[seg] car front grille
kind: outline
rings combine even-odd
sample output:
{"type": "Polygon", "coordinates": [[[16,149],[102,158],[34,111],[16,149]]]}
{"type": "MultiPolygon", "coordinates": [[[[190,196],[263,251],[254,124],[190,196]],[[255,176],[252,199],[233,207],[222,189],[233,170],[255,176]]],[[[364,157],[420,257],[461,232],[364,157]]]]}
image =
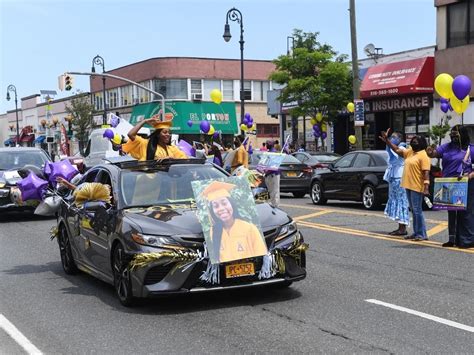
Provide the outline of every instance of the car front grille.
{"type": "Polygon", "coordinates": [[[144,281],[144,285],[149,285],[157,283],[163,280],[166,276],[171,270],[174,266],[173,264],[168,264],[170,265],[165,265],[152,267],[152,268],[147,271],[144,281]]]}

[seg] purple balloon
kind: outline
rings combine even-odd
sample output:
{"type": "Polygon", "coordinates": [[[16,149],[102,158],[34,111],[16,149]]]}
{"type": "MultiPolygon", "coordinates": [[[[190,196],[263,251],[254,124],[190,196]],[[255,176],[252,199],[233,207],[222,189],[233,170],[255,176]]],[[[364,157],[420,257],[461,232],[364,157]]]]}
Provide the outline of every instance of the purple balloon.
{"type": "Polygon", "coordinates": [[[192,120],[188,120],[187,123],[188,127],[192,127],[193,125],[193,121],[192,120]]]}
{"type": "Polygon", "coordinates": [[[251,118],[247,120],[247,124],[253,125],[254,121],[253,122],[253,118],[251,118]]]}
{"type": "Polygon", "coordinates": [[[117,127],[120,122],[120,117],[113,115],[112,116],[112,117],[110,121],[110,123],[113,128],[117,127]]]}
{"type": "Polygon", "coordinates": [[[218,140],[220,136],[220,132],[219,131],[215,131],[213,135],[213,139],[217,140],[217,138],[218,140]]]}
{"type": "Polygon", "coordinates": [[[247,126],[249,129],[253,126],[253,122],[249,122],[248,121],[247,126]]]}
{"type": "Polygon", "coordinates": [[[51,173],[51,164],[53,163],[47,162],[46,163],[44,167],[44,172],[46,176],[49,176],[51,173]]]}
{"type": "Polygon", "coordinates": [[[319,138],[321,136],[321,132],[319,132],[313,131],[313,133],[314,137],[319,138]]]}
{"type": "Polygon", "coordinates": [[[70,181],[75,175],[79,173],[77,169],[72,165],[68,159],[66,159],[51,164],[51,173],[49,176],[49,181],[55,186],[57,177],[61,177],[68,181],[70,181]]]}
{"type": "Polygon", "coordinates": [[[248,124],[248,120],[245,116],[242,120],[242,124],[247,125],[248,124]]]}
{"type": "Polygon", "coordinates": [[[457,76],[456,76],[453,82],[452,87],[453,92],[458,99],[462,100],[470,93],[472,85],[470,78],[464,75],[459,75],[457,76]]]}
{"type": "Polygon", "coordinates": [[[449,102],[449,100],[445,98],[441,97],[440,99],[440,103],[444,103],[448,104],[449,102]]]}
{"type": "Polygon", "coordinates": [[[210,125],[209,121],[205,120],[200,123],[200,130],[205,133],[207,134],[209,132],[210,128],[211,125],[210,125]]]}
{"type": "Polygon", "coordinates": [[[181,139],[178,143],[178,146],[182,152],[183,151],[188,157],[195,157],[196,155],[196,151],[189,143],[184,140],[181,139]]]}
{"type": "Polygon", "coordinates": [[[324,139],[328,138],[327,137],[327,133],[326,132],[322,132],[321,134],[321,138],[324,139]]]}
{"type": "Polygon", "coordinates": [[[110,129],[106,129],[103,134],[104,139],[105,138],[112,139],[114,138],[114,131],[110,129]]]}
{"type": "Polygon", "coordinates": [[[320,131],[320,128],[318,124],[314,124],[313,126],[313,130],[316,131],[320,131]]]}
{"type": "Polygon", "coordinates": [[[248,121],[251,117],[249,113],[245,113],[244,117],[245,117],[248,121]]]}
{"type": "Polygon", "coordinates": [[[248,150],[248,154],[251,155],[253,154],[253,149],[251,144],[250,143],[248,150]]]}
{"type": "Polygon", "coordinates": [[[441,102],[440,108],[442,112],[447,113],[449,109],[449,104],[444,102],[442,104],[441,102]]]}
{"type": "Polygon", "coordinates": [[[45,192],[48,185],[47,181],[40,178],[34,173],[30,173],[27,177],[19,181],[17,184],[21,192],[22,199],[23,201],[32,200],[42,200],[45,192]]]}

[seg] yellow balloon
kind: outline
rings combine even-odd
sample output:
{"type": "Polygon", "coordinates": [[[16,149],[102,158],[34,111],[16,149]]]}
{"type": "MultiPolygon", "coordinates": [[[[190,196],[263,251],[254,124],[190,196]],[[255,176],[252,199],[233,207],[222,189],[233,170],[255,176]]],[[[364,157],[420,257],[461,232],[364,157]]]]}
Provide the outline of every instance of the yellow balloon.
{"type": "Polygon", "coordinates": [[[355,136],[354,135],[350,135],[348,138],[349,143],[353,145],[356,144],[357,140],[355,136]]]}
{"type": "Polygon", "coordinates": [[[321,126],[321,131],[323,132],[327,132],[327,124],[325,123],[324,122],[321,126]]]}
{"type": "Polygon", "coordinates": [[[462,101],[457,99],[457,97],[455,96],[451,97],[450,102],[451,105],[453,109],[456,113],[461,114],[466,111],[469,105],[470,99],[469,95],[467,95],[462,101]]]}
{"type": "Polygon", "coordinates": [[[251,131],[255,131],[257,128],[256,124],[254,123],[250,129],[251,131]]]}
{"type": "Polygon", "coordinates": [[[438,94],[443,97],[447,99],[454,97],[454,94],[452,90],[453,78],[452,76],[446,73],[442,73],[437,76],[434,83],[435,89],[438,94]]]}
{"type": "Polygon", "coordinates": [[[317,122],[321,122],[323,118],[323,117],[322,113],[317,113],[316,116],[316,120],[317,122]]]}
{"type": "Polygon", "coordinates": [[[241,124],[240,129],[243,131],[247,131],[248,129],[247,125],[243,124],[241,124]]]}
{"type": "Polygon", "coordinates": [[[222,95],[221,91],[217,89],[213,89],[210,93],[210,95],[211,99],[214,103],[219,104],[222,102],[222,95]]]}
{"type": "Polygon", "coordinates": [[[352,113],[352,111],[353,113],[355,108],[354,103],[351,102],[346,105],[348,106],[346,106],[348,111],[352,113]]]}
{"type": "Polygon", "coordinates": [[[215,128],[211,125],[209,130],[207,134],[209,135],[213,135],[215,132],[215,128]]]}
{"type": "Polygon", "coordinates": [[[314,126],[317,122],[316,118],[312,118],[310,121],[311,125],[314,126]]]}
{"type": "Polygon", "coordinates": [[[119,145],[120,145],[122,140],[122,136],[120,134],[116,133],[115,133],[113,138],[112,141],[114,144],[119,145]]]}

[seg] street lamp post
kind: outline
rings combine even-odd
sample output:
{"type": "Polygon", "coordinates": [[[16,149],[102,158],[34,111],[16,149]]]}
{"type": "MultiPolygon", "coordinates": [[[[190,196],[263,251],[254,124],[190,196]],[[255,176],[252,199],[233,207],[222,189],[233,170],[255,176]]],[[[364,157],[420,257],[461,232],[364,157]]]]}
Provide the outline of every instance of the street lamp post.
{"type": "Polygon", "coordinates": [[[15,102],[16,122],[16,145],[19,145],[19,120],[18,115],[17,96],[17,91],[15,86],[11,84],[7,88],[7,94],[6,98],[8,102],[10,99],[10,91],[14,92],[15,98],[15,102]]]}
{"type": "Polygon", "coordinates": [[[241,122],[242,124],[245,114],[245,108],[244,85],[244,46],[243,31],[244,33],[243,26],[243,19],[242,14],[237,8],[231,8],[227,13],[226,18],[226,22],[223,37],[226,42],[229,42],[231,38],[229,20],[237,22],[240,26],[240,40],[241,64],[240,92],[241,110],[241,122]]]}
{"type": "MultiPolygon", "coordinates": [[[[104,110],[103,115],[103,125],[107,125],[107,110],[106,89],[106,77],[104,76],[102,77],[103,89],[104,110]]],[[[91,72],[95,74],[95,65],[99,65],[102,66],[102,73],[105,73],[105,64],[104,59],[99,55],[97,55],[93,58],[92,63],[92,67],[91,72]]]]}

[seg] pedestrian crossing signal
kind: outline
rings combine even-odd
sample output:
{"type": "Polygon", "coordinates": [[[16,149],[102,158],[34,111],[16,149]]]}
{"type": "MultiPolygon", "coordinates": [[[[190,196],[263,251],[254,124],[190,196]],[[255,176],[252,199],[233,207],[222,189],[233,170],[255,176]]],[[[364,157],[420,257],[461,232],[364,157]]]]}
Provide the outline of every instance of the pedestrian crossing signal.
{"type": "Polygon", "coordinates": [[[64,87],[66,91],[68,91],[72,90],[73,86],[74,80],[73,76],[71,75],[66,74],[64,77],[64,87]]]}

